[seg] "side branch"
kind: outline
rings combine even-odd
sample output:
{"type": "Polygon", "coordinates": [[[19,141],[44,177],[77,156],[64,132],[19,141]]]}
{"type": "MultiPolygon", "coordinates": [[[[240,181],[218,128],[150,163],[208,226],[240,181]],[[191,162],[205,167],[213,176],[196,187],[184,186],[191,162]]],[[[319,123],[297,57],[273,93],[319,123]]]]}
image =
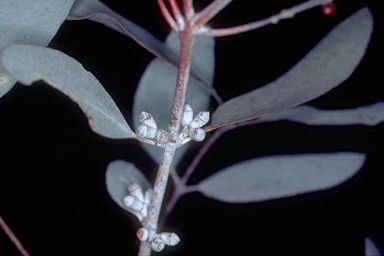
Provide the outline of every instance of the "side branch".
{"type": "Polygon", "coordinates": [[[311,0],[283,10],[279,13],[268,18],[253,22],[237,26],[226,28],[216,29],[212,29],[205,27],[201,27],[195,30],[195,35],[204,36],[212,36],[217,37],[233,35],[253,30],[269,24],[277,24],[281,20],[289,18],[293,18],[296,14],[326,3],[333,2],[329,0],[311,0]]]}

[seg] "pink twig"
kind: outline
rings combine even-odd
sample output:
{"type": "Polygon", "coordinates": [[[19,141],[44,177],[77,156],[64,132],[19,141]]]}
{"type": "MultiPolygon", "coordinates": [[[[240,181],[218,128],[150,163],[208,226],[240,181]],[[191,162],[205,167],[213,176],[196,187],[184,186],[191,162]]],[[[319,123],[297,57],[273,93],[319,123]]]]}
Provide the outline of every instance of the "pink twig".
{"type": "Polygon", "coordinates": [[[330,2],[330,0],[312,0],[299,4],[288,9],[282,10],[279,14],[273,15],[268,18],[253,22],[241,25],[228,28],[215,29],[211,29],[206,27],[201,27],[195,30],[195,35],[206,36],[212,36],[217,37],[233,35],[253,30],[269,24],[277,24],[281,20],[289,18],[293,18],[296,14],[307,10],[326,3],[330,2]]]}
{"type": "Polygon", "coordinates": [[[183,2],[184,16],[185,16],[187,20],[191,20],[194,17],[195,13],[194,9],[193,2],[192,0],[183,0],[183,2]]]}
{"type": "Polygon", "coordinates": [[[21,243],[17,238],[15,235],[2,218],[0,215],[0,225],[6,234],[9,238],[14,244],[20,253],[24,256],[29,256],[29,254],[24,248],[21,243]]]}
{"type": "Polygon", "coordinates": [[[175,21],[174,20],[172,16],[165,5],[163,0],[157,0],[157,2],[161,11],[163,16],[171,28],[171,29],[177,33],[179,32],[179,28],[175,21]]]}
{"type": "Polygon", "coordinates": [[[185,26],[185,23],[184,18],[181,12],[177,2],[176,0],[168,0],[169,4],[170,5],[173,16],[174,16],[179,28],[179,30],[184,30],[185,26]]]}

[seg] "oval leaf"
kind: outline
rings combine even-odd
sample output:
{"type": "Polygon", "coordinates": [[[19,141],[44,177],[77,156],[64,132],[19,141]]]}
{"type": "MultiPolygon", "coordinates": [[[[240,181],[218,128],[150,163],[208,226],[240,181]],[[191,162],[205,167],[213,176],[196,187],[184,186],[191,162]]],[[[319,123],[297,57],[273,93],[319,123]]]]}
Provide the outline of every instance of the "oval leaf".
{"type": "MultiPolygon", "coordinates": [[[[28,0],[2,0],[0,3],[1,16],[0,14],[0,50],[13,44],[30,44],[43,46],[47,46],[52,39],[56,34],[59,28],[69,13],[70,8],[73,4],[74,0],[59,1],[45,0],[36,0],[32,1],[28,0]]],[[[16,80],[12,78],[0,66],[0,98],[11,89],[16,82],[16,80]]]]}
{"type": "Polygon", "coordinates": [[[116,160],[107,165],[106,178],[106,184],[107,190],[111,197],[119,206],[128,211],[130,210],[125,206],[123,201],[124,197],[128,195],[128,185],[133,182],[141,186],[144,192],[151,187],[149,182],[143,174],[131,163],[121,160],[116,160]]]}
{"type": "Polygon", "coordinates": [[[318,97],[327,92],[348,78],[353,72],[361,60],[366,50],[373,28],[373,21],[372,16],[368,8],[363,8],[338,25],[324,38],[299,62],[285,74],[269,84],[243,95],[234,98],[219,106],[212,117],[212,125],[206,130],[212,130],[232,123],[236,123],[272,114],[295,106],[306,102],[318,97]]]}
{"type": "Polygon", "coordinates": [[[359,153],[341,152],[340,153],[322,154],[307,154],[295,156],[286,155],[282,156],[273,156],[260,158],[242,162],[226,168],[204,180],[197,185],[197,190],[209,197],[222,201],[232,203],[241,203],[254,202],[293,196],[304,193],[326,189],[338,185],[352,177],[362,166],[365,159],[364,154],[359,153]]]}
{"type": "Polygon", "coordinates": [[[115,103],[96,78],[81,65],[81,64],[71,57],[59,51],[44,47],[28,45],[13,45],[3,50],[1,58],[2,63],[6,70],[23,84],[29,85],[38,80],[42,80],[68,96],[79,105],[88,118],[92,130],[99,134],[109,138],[120,139],[136,137],[128,125],[120,111],[115,103]]]}
{"type": "MultiPolygon", "coordinates": [[[[168,130],[168,127],[175,93],[177,73],[176,69],[168,63],[155,58],[147,67],[140,81],[134,97],[133,112],[134,123],[136,127],[139,125],[139,115],[141,111],[145,111],[151,114],[155,119],[159,128],[168,130]]],[[[210,83],[213,83],[215,64],[215,43],[213,38],[209,37],[197,37],[194,44],[192,59],[192,63],[204,70],[204,76],[208,78],[210,83]]],[[[195,115],[201,111],[205,111],[209,108],[210,92],[201,82],[191,77],[188,84],[188,88],[186,98],[186,102],[191,105],[194,111],[195,115]]],[[[146,151],[152,156],[155,161],[159,162],[161,158],[162,149],[145,144],[143,144],[146,151]]],[[[173,33],[168,36],[166,41],[167,45],[175,52],[179,52],[179,41],[176,35],[173,33]]],[[[181,147],[176,153],[174,162],[177,164],[188,147],[181,147]]]]}
{"type": "Polygon", "coordinates": [[[370,105],[352,109],[332,110],[322,110],[309,106],[299,106],[271,115],[260,118],[260,122],[269,122],[285,120],[311,125],[369,125],[371,126],[376,125],[384,121],[384,102],[380,102],[370,105]]]}
{"type": "MultiPolygon", "coordinates": [[[[100,23],[122,34],[130,37],[134,40],[141,46],[149,51],[159,58],[168,62],[177,68],[179,61],[179,52],[171,49],[163,42],[158,39],[141,27],[135,24],[111,9],[107,6],[98,0],[89,1],[87,0],[77,0],[73,6],[70,15],[68,16],[68,20],[77,20],[88,19],[92,21],[100,23]]],[[[207,86],[212,86],[209,77],[205,76],[206,72],[198,65],[191,65],[191,75],[195,77],[198,80],[203,82],[207,86]]]]}

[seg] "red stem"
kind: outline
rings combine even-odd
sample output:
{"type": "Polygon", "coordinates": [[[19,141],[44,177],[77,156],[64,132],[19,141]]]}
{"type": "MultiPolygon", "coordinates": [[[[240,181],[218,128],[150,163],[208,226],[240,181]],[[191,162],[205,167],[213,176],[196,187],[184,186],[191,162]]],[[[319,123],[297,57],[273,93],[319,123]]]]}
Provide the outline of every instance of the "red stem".
{"type": "Polygon", "coordinates": [[[163,0],[157,0],[157,2],[161,11],[163,15],[163,16],[171,28],[171,29],[177,33],[178,33],[179,29],[178,25],[177,25],[172,16],[168,10],[163,0]]]}
{"type": "Polygon", "coordinates": [[[175,17],[176,23],[178,24],[179,30],[184,30],[185,25],[184,22],[184,18],[181,12],[178,4],[176,0],[168,0],[172,12],[174,17],[175,17]]]}

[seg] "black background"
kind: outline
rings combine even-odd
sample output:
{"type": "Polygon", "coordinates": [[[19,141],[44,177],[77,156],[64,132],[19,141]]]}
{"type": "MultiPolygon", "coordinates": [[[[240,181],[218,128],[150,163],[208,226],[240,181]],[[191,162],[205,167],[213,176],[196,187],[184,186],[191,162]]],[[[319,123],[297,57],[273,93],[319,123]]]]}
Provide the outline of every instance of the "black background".
{"type": "MultiPolygon", "coordinates": [[[[363,238],[370,235],[384,251],[384,166],[382,149],[384,142],[384,124],[371,127],[358,126],[344,127],[310,127],[295,123],[279,122],[243,128],[227,133],[213,147],[200,164],[190,183],[195,183],[228,165],[251,158],[269,155],[294,153],[347,151],[366,152],[367,159],[363,169],[350,181],[330,190],[290,198],[258,203],[233,205],[214,201],[196,193],[181,199],[167,221],[164,230],[177,232],[182,240],[179,245],[160,254],[181,255],[363,255],[363,238]]],[[[93,133],[88,126],[86,118],[78,107],[65,96],[40,82],[31,87],[16,86],[0,100],[0,159],[1,163],[0,182],[0,214],[32,255],[136,255],[139,243],[135,236],[139,224],[110,199],[104,184],[104,175],[107,164],[116,159],[124,159],[133,163],[152,180],[157,167],[136,141],[107,139],[93,133]]],[[[382,79],[384,50],[384,25],[377,1],[336,1],[337,13],[335,17],[323,17],[319,7],[296,16],[293,20],[283,21],[277,26],[270,25],[249,33],[217,39],[215,87],[225,100],[272,81],[296,63],[335,24],[365,5],[370,6],[375,22],[375,29],[365,57],[351,78],[328,94],[309,103],[314,106],[331,109],[354,107],[383,100],[384,92],[382,79]]],[[[131,125],[131,104],[134,92],[143,71],[153,56],[130,39],[101,25],[87,21],[65,22],[50,46],[73,56],[97,77],[116,101],[131,125]]],[[[301,1],[272,1],[254,4],[260,1],[235,1],[210,24],[214,27],[222,27],[264,18],[301,1]]],[[[112,8],[163,40],[169,31],[159,12],[155,1],[137,1],[104,0],[112,8]]],[[[19,255],[4,233],[0,232],[0,255],[19,255]]],[[[198,148],[196,144],[177,169],[182,174],[198,148]]],[[[202,6],[211,1],[195,1],[202,6]]]]}

